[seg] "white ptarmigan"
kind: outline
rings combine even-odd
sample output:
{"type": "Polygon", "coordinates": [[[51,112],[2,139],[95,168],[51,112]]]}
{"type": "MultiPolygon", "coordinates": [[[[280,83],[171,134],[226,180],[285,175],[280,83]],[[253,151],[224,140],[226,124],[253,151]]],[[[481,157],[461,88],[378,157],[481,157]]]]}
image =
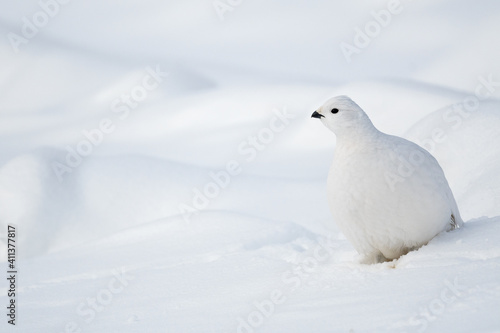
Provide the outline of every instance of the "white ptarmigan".
{"type": "Polygon", "coordinates": [[[362,257],[361,263],[376,263],[396,259],[410,251],[423,246],[439,233],[457,228],[463,225],[454,197],[442,169],[435,158],[428,152],[416,144],[405,139],[383,133],[376,129],[364,111],[347,96],[339,96],[330,99],[311,115],[315,118],[319,118],[337,137],[334,159],[328,175],[327,188],[329,205],[334,219],[343,233],[362,257]]]}

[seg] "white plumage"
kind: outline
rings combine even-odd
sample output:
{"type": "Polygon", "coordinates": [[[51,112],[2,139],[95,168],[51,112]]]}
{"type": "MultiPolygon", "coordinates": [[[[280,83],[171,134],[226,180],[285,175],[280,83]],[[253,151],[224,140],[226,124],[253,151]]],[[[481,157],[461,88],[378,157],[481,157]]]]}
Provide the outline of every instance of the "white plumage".
{"type": "Polygon", "coordinates": [[[329,206],[335,221],[346,237],[363,257],[362,263],[375,263],[394,259],[424,245],[440,232],[454,229],[463,225],[455,200],[444,174],[436,159],[428,152],[416,144],[405,139],[383,133],[376,129],[364,111],[347,96],[339,96],[331,99],[313,113],[312,117],[320,118],[324,125],[335,133],[337,141],[334,159],[328,177],[327,185],[329,206]]]}

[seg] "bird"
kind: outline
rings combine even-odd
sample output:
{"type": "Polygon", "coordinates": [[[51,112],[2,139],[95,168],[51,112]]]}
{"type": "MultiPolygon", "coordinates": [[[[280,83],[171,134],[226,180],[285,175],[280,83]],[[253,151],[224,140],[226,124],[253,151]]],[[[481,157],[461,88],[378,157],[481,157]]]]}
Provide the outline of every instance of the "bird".
{"type": "Polygon", "coordinates": [[[418,145],[403,138],[383,133],[377,129],[363,109],[347,96],[343,95],[330,98],[310,116],[319,120],[336,135],[336,144],[333,161],[327,176],[327,192],[328,204],[334,221],[359,254],[359,262],[363,264],[372,264],[393,261],[408,253],[425,245],[438,234],[444,231],[449,231],[462,227],[463,223],[454,197],[444,173],[438,162],[429,152],[418,145]]]}

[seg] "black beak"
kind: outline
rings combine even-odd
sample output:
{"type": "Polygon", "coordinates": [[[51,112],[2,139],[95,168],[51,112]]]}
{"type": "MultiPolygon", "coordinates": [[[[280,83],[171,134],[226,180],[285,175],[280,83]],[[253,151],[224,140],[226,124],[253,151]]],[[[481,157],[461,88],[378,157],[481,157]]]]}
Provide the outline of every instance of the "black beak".
{"type": "Polygon", "coordinates": [[[324,117],[324,116],[316,111],[315,110],[311,117],[314,118],[319,118],[324,117]]]}

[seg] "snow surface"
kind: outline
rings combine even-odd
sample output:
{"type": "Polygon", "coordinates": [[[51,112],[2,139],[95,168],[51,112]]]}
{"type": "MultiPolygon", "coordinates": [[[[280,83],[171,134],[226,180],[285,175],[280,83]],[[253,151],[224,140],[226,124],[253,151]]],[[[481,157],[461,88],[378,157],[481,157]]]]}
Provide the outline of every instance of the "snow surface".
{"type": "MultiPolygon", "coordinates": [[[[0,3],[1,96],[0,103],[0,256],[2,271],[6,271],[6,231],[9,224],[17,225],[19,265],[16,327],[9,326],[3,310],[1,332],[500,332],[500,116],[499,7],[497,1],[401,1],[402,11],[347,63],[338,44],[353,43],[356,28],[374,20],[371,12],[388,8],[388,0],[366,3],[232,1],[233,7],[220,18],[211,1],[132,1],[70,2],[61,5],[47,24],[15,53],[7,37],[9,32],[21,34],[23,15],[30,19],[42,9],[38,1],[0,3]],[[347,93],[368,113],[377,129],[411,139],[431,151],[443,167],[466,224],[463,229],[437,236],[428,245],[389,264],[357,265],[355,251],[338,230],[325,228],[331,219],[326,202],[326,178],[335,147],[335,137],[310,115],[325,99],[347,93]],[[64,164],[69,152],[88,140],[83,133],[100,127],[108,131],[93,137],[97,142],[72,171],[58,176],[53,163],[64,164]],[[169,73],[137,105],[113,104],[145,83],[152,85],[151,70],[169,73]],[[188,205],[203,207],[196,212],[183,214],[188,205]],[[214,198],[201,199],[199,193],[207,190],[214,198]],[[213,181],[216,174],[223,188],[213,181]],[[488,78],[495,83],[485,88],[488,78]]],[[[9,300],[5,280],[0,286],[0,305],[4,310],[9,300]]]]}

